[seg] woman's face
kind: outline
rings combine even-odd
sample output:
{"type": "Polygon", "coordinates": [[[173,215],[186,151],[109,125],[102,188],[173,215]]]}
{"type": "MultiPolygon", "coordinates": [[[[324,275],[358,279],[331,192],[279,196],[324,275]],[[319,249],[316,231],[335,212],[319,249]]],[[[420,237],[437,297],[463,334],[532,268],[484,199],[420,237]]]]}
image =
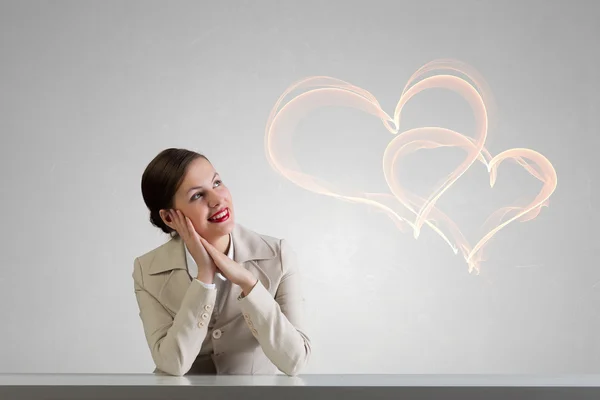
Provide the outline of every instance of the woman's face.
{"type": "Polygon", "coordinates": [[[234,226],[234,211],[230,192],[224,184],[210,162],[200,156],[189,165],[181,185],[174,197],[174,208],[179,210],[191,220],[198,234],[208,241],[213,242],[224,236],[229,235],[234,226]]]}

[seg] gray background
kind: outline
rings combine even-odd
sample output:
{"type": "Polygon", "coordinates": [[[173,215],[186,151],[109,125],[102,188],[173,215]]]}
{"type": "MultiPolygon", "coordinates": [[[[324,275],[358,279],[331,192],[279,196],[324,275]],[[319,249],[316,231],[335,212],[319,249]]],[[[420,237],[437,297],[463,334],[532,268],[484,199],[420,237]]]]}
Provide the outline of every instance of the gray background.
{"type": "MultiPolygon", "coordinates": [[[[2,225],[0,291],[0,372],[152,372],[153,366],[137,312],[131,275],[133,259],[167,240],[149,224],[140,191],[140,176],[147,162],[163,148],[184,146],[207,154],[232,191],[239,222],[259,232],[288,239],[298,253],[304,277],[307,313],[315,351],[306,373],[599,373],[600,273],[598,266],[600,207],[598,148],[600,14],[595,1],[277,1],[198,2],[116,1],[1,1],[0,6],[0,152],[2,225]],[[310,75],[329,75],[371,91],[390,115],[409,76],[427,61],[449,57],[471,64],[486,78],[498,108],[486,147],[494,154],[512,147],[529,147],[547,156],[558,172],[558,189],[537,220],[509,225],[492,240],[480,276],[469,275],[464,261],[427,228],[418,240],[398,230],[389,218],[364,206],[342,202],[303,190],[278,175],[267,163],[263,147],[265,120],[278,97],[292,82],[310,75]]],[[[296,157],[306,171],[365,190],[385,191],[380,155],[391,137],[378,120],[352,111],[332,110],[307,117],[295,140],[296,157]]],[[[438,204],[473,237],[489,212],[539,188],[538,183],[517,167],[501,168],[497,187],[490,191],[483,166],[475,165],[438,204]]],[[[472,115],[457,95],[432,90],[405,107],[402,129],[433,124],[472,134],[472,115]]],[[[462,155],[457,148],[415,156],[413,165],[401,171],[414,190],[427,192],[462,155]]]]}

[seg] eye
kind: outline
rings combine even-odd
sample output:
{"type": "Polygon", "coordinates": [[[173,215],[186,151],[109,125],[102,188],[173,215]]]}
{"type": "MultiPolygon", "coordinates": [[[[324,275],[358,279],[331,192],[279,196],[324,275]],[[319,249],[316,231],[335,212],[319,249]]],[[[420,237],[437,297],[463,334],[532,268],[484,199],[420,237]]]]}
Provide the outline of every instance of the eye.
{"type": "Polygon", "coordinates": [[[222,181],[218,179],[218,181],[217,179],[214,183],[216,186],[217,184],[220,185],[222,184],[222,181]]]}
{"type": "Polygon", "coordinates": [[[199,193],[194,194],[191,199],[192,201],[195,200],[196,200],[203,196],[203,193],[201,192],[197,192],[199,193]]]}

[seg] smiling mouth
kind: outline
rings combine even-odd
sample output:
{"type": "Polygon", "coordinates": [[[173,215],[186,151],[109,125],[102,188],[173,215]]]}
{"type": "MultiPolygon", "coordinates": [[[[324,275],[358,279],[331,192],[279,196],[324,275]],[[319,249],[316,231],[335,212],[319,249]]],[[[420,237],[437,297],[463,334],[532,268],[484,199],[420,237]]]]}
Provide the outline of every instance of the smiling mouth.
{"type": "Polygon", "coordinates": [[[209,222],[218,223],[224,222],[225,221],[229,219],[230,215],[229,209],[227,208],[226,208],[218,212],[208,219],[209,222]]]}

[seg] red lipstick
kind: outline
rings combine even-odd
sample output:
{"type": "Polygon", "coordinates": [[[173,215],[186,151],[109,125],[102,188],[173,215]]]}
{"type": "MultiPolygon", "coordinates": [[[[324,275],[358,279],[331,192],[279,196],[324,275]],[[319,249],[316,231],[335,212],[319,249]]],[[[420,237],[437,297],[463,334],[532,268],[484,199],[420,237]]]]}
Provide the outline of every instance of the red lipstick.
{"type": "Polygon", "coordinates": [[[229,219],[230,215],[229,208],[225,208],[220,210],[211,216],[208,220],[210,222],[216,223],[220,223],[224,222],[229,219]],[[215,216],[219,216],[216,219],[215,216]]]}

